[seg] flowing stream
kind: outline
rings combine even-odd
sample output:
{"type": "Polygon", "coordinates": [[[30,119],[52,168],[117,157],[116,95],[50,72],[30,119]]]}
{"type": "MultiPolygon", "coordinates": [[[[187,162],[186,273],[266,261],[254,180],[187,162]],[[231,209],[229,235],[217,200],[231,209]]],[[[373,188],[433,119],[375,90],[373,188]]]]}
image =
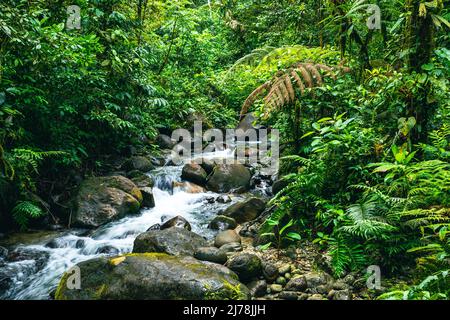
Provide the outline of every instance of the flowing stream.
{"type": "MultiPolygon", "coordinates": [[[[219,195],[210,192],[200,193],[188,193],[179,189],[171,190],[172,181],[180,181],[182,166],[165,166],[148,173],[156,181],[153,189],[156,207],[149,209],[144,209],[137,215],[126,217],[122,219],[105,225],[95,230],[85,230],[73,229],[68,231],[56,233],[53,237],[30,245],[17,245],[11,253],[19,257],[0,266],[0,284],[3,276],[8,275],[9,286],[5,289],[0,288],[0,299],[49,299],[63,273],[76,264],[83,261],[104,255],[115,255],[132,252],[133,243],[138,234],[144,232],[151,226],[166,220],[171,217],[181,215],[189,221],[193,231],[211,240],[215,232],[207,228],[208,224],[220,209],[225,209],[231,203],[223,204],[217,202],[209,203],[208,199],[219,195]]],[[[209,154],[209,158],[225,158],[234,154],[229,150],[209,154]]],[[[240,197],[234,196],[233,202],[237,201],[240,197]]]]}

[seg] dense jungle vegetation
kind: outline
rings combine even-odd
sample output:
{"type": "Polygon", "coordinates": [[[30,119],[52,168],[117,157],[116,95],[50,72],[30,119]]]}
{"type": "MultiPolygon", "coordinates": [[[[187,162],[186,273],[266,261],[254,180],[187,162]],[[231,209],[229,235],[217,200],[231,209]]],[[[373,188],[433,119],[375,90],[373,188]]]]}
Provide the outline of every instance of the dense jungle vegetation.
{"type": "Polygon", "coordinates": [[[450,50],[449,46],[450,14],[447,1],[439,0],[315,0],[172,0],[69,0],[2,0],[0,4],[0,230],[33,228],[41,218],[54,219],[63,214],[64,199],[83,177],[108,171],[109,160],[119,155],[129,155],[137,148],[159,153],[154,137],[177,128],[191,128],[194,120],[203,120],[204,126],[219,128],[236,127],[241,113],[253,112],[259,124],[280,130],[282,155],[280,174],[282,187],[270,202],[277,208],[265,222],[261,236],[268,239],[263,248],[299,245],[303,239],[310,239],[331,256],[332,271],[337,278],[350,270],[361,270],[372,264],[382,266],[383,273],[395,278],[397,274],[409,275],[410,285],[393,287],[379,298],[412,299],[450,299],[450,50]],[[70,30],[66,28],[68,5],[81,7],[81,28],[70,30]],[[373,14],[370,4],[377,4],[381,14],[380,28],[369,28],[367,22],[373,14]]]}

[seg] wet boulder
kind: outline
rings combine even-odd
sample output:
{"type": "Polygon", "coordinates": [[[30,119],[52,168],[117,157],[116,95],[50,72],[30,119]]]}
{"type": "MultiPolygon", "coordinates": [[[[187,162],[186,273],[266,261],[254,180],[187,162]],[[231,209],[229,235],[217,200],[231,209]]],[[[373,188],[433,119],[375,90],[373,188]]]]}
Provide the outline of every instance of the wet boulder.
{"type": "Polygon", "coordinates": [[[288,300],[298,300],[298,294],[297,292],[289,291],[283,291],[279,293],[278,296],[279,299],[288,300]]]}
{"type": "Polygon", "coordinates": [[[138,213],[143,199],[142,193],[136,185],[130,180],[122,176],[109,176],[105,177],[93,177],[83,181],[79,188],[77,195],[72,201],[75,210],[72,221],[73,225],[80,227],[96,228],[109,222],[120,219],[130,214],[138,213]]]}
{"type": "Polygon", "coordinates": [[[154,230],[160,230],[161,228],[161,224],[157,223],[158,224],[151,225],[146,231],[146,232],[154,230]]]}
{"type": "Polygon", "coordinates": [[[301,292],[307,289],[308,284],[307,286],[306,278],[303,276],[297,276],[293,278],[289,280],[289,281],[286,285],[285,289],[291,291],[299,291],[301,292]]]}
{"type": "Polygon", "coordinates": [[[197,248],[207,246],[207,242],[204,238],[197,234],[185,229],[172,227],[172,228],[161,230],[151,230],[141,234],[134,241],[133,253],[150,253],[148,252],[165,253],[177,256],[182,255],[193,256],[197,248]]]}
{"type": "Polygon", "coordinates": [[[113,246],[109,245],[105,245],[105,246],[100,247],[96,250],[96,254],[103,254],[112,255],[116,255],[120,253],[120,250],[117,248],[113,246]]]}
{"type": "Polygon", "coordinates": [[[198,164],[194,163],[190,163],[183,166],[181,177],[182,179],[200,185],[200,186],[205,185],[207,177],[207,174],[205,170],[198,164]]]}
{"type": "Polygon", "coordinates": [[[267,262],[265,263],[263,263],[262,270],[263,275],[267,281],[271,282],[275,281],[278,277],[279,275],[278,268],[273,263],[267,262]]]}
{"type": "Polygon", "coordinates": [[[216,164],[215,164],[214,160],[204,159],[203,158],[200,164],[200,165],[205,171],[208,175],[212,173],[216,164]]]}
{"type": "Polygon", "coordinates": [[[140,188],[140,190],[142,194],[143,197],[142,206],[147,208],[151,208],[155,207],[155,201],[152,188],[150,187],[142,187],[144,188],[140,188]]]}
{"type": "Polygon", "coordinates": [[[328,274],[324,272],[312,272],[305,274],[304,277],[309,292],[314,293],[325,293],[331,290],[332,288],[333,282],[333,278],[328,274]]]}
{"type": "Polygon", "coordinates": [[[189,231],[192,229],[190,224],[186,219],[181,216],[176,216],[166,221],[160,226],[160,230],[168,229],[172,227],[175,227],[185,229],[189,231]]]}
{"type": "Polygon", "coordinates": [[[80,290],[69,290],[67,284],[70,274],[64,274],[55,293],[56,300],[180,300],[205,300],[209,299],[228,300],[250,299],[249,290],[241,283],[233,272],[221,265],[197,260],[191,257],[176,257],[160,253],[146,253],[144,254],[131,254],[110,258],[102,257],[86,261],[79,264],[82,286],[80,290]]]}
{"type": "Polygon", "coordinates": [[[248,190],[250,185],[251,173],[244,165],[240,164],[223,164],[215,166],[213,171],[209,177],[206,185],[207,189],[214,192],[223,193],[238,189],[244,190],[248,190]]]}
{"type": "Polygon", "coordinates": [[[194,257],[199,260],[206,261],[208,261],[220,264],[224,264],[227,260],[228,258],[226,252],[223,251],[215,247],[199,247],[194,254],[194,257]]]}
{"type": "Polygon", "coordinates": [[[218,230],[222,230],[234,229],[238,226],[236,222],[233,218],[222,215],[218,215],[210,222],[208,226],[211,229],[218,230]]]}
{"type": "Polygon", "coordinates": [[[333,295],[332,294],[332,299],[335,300],[352,300],[352,295],[350,291],[351,290],[346,289],[345,290],[341,290],[335,291],[333,295]]]}
{"type": "Polygon", "coordinates": [[[232,200],[230,196],[228,195],[221,195],[217,197],[216,201],[219,203],[228,203],[232,202],[232,200]]]}
{"type": "Polygon", "coordinates": [[[266,204],[261,198],[252,197],[248,199],[234,204],[227,208],[223,213],[223,215],[233,218],[237,223],[242,223],[250,221],[255,219],[264,211],[266,204]]]}

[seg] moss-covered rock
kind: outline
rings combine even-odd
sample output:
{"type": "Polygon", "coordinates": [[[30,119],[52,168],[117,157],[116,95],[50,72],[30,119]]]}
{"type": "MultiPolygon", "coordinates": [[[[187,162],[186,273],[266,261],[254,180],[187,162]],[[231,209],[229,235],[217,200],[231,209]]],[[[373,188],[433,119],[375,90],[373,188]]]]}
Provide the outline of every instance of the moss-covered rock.
{"type": "Polygon", "coordinates": [[[122,218],[127,215],[136,213],[139,211],[143,198],[142,194],[138,187],[130,180],[122,176],[108,176],[104,177],[93,177],[86,180],[82,183],[73,202],[75,213],[72,220],[73,225],[84,227],[98,227],[106,223],[122,218]]]}
{"type": "Polygon", "coordinates": [[[172,228],[161,230],[151,230],[141,234],[135,239],[133,250],[134,253],[142,253],[151,252],[166,253],[172,255],[184,255],[193,256],[197,248],[207,246],[207,241],[199,235],[184,228],[170,227],[172,228]]]}
{"type": "Polygon", "coordinates": [[[246,283],[250,281],[255,278],[259,277],[262,273],[262,263],[259,257],[253,254],[247,253],[239,253],[232,257],[227,263],[227,265],[230,269],[238,274],[239,278],[242,282],[246,283]]]}
{"type": "Polygon", "coordinates": [[[217,264],[199,261],[191,257],[176,257],[159,253],[147,253],[143,254],[130,254],[113,258],[102,257],[80,263],[81,289],[75,290],[68,289],[67,283],[70,279],[68,274],[64,275],[61,280],[55,295],[56,300],[138,300],[181,299],[197,300],[210,299],[250,299],[249,292],[245,285],[241,284],[234,273],[225,267],[217,264]]]}
{"type": "Polygon", "coordinates": [[[154,180],[148,175],[138,170],[133,170],[129,172],[127,172],[127,176],[136,186],[140,188],[149,187],[151,188],[154,187],[154,180]]]}

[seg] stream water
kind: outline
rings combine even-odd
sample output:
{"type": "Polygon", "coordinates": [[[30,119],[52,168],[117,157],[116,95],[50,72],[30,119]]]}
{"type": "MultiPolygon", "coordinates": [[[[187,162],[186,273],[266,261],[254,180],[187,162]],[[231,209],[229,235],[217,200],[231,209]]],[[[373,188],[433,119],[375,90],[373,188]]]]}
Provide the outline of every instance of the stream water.
{"type": "MultiPolygon", "coordinates": [[[[143,209],[138,215],[130,216],[103,226],[95,230],[84,230],[74,229],[60,233],[56,233],[50,240],[48,238],[32,245],[17,245],[11,252],[20,258],[7,262],[2,267],[0,264],[0,276],[7,274],[9,283],[8,288],[0,291],[0,299],[49,299],[52,292],[56,287],[63,273],[77,263],[104,255],[115,255],[132,252],[133,243],[138,234],[144,232],[151,226],[166,220],[171,217],[181,215],[189,221],[192,227],[192,231],[210,239],[214,236],[214,231],[207,228],[209,221],[222,209],[226,208],[231,203],[223,204],[217,202],[209,203],[208,198],[219,196],[211,192],[199,193],[188,193],[180,189],[171,190],[172,181],[180,181],[182,166],[165,166],[148,173],[155,180],[154,195],[156,207],[149,209],[143,209]]],[[[210,158],[223,158],[233,155],[230,149],[209,155],[210,158]]],[[[234,196],[233,202],[237,201],[240,197],[234,196]]]]}

